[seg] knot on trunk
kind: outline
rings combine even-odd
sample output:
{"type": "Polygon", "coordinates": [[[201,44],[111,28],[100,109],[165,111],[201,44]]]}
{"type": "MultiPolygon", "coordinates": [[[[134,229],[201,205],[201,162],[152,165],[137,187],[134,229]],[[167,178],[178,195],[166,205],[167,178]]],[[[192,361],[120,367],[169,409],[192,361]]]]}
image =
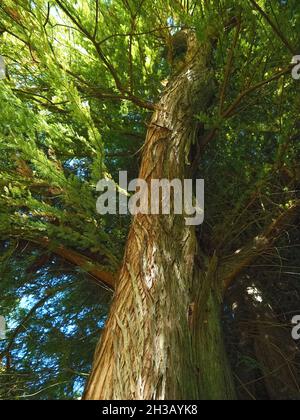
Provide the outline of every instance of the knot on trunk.
{"type": "Polygon", "coordinates": [[[170,64],[175,72],[180,72],[184,68],[186,64],[193,60],[198,51],[199,45],[196,36],[195,32],[189,29],[183,29],[171,36],[168,43],[168,60],[170,64]]]}

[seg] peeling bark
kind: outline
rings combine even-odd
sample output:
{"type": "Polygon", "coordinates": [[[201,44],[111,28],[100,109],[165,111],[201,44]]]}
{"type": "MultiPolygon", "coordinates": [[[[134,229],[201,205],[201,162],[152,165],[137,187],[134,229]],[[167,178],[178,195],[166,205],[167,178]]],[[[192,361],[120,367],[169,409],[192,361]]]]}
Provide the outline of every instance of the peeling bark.
{"type": "MultiPolygon", "coordinates": [[[[211,311],[211,323],[201,325],[193,324],[193,312],[203,304],[203,300],[196,301],[202,286],[195,260],[197,253],[197,245],[194,227],[186,226],[184,215],[157,216],[140,214],[135,217],[129,234],[124,261],[115,297],[103,336],[96,351],[92,372],[84,395],[84,399],[200,399],[202,389],[204,398],[227,397],[223,375],[217,385],[218,392],[208,390],[214,386],[211,380],[209,385],[203,384],[211,374],[214,379],[223,368],[215,359],[209,366],[214,372],[203,372],[213,344],[218,348],[212,357],[219,357],[221,334],[220,325],[215,321],[220,307],[212,311],[209,304],[203,305],[202,311],[211,311]],[[201,358],[201,348],[208,354],[201,358]],[[202,340],[207,341],[202,348],[202,340]]],[[[187,161],[198,127],[194,114],[205,111],[212,98],[214,90],[213,75],[210,69],[211,48],[208,43],[199,46],[193,33],[188,33],[188,50],[185,61],[169,84],[153,115],[147,134],[139,177],[150,185],[152,179],[185,179],[190,171],[190,166],[187,161]]]]}

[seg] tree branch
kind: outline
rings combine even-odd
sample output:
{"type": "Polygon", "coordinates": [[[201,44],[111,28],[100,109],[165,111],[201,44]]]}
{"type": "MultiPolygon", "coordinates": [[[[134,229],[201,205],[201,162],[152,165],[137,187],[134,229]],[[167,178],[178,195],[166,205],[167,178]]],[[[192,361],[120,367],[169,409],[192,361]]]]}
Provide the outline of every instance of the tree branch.
{"type": "Polygon", "coordinates": [[[237,25],[236,32],[234,38],[233,44],[230,50],[226,67],[224,81],[221,89],[220,100],[219,111],[220,115],[222,115],[226,92],[230,77],[234,57],[234,53],[237,46],[238,41],[241,29],[241,21],[239,18],[237,25]]]}
{"type": "Polygon", "coordinates": [[[31,241],[51,250],[55,254],[61,257],[65,260],[74,265],[79,267],[85,271],[95,279],[97,283],[103,285],[113,291],[115,287],[116,279],[116,275],[112,273],[104,271],[100,265],[96,262],[86,256],[75,251],[62,245],[57,246],[46,237],[36,239],[32,239],[31,241]]]}
{"type": "Polygon", "coordinates": [[[250,243],[243,248],[236,251],[235,255],[227,259],[223,263],[219,268],[219,272],[218,274],[223,283],[224,291],[226,291],[241,272],[252,264],[255,259],[267,250],[271,248],[284,231],[288,230],[293,224],[296,218],[298,217],[300,208],[300,200],[298,199],[291,204],[288,209],[279,215],[265,230],[261,235],[256,237],[250,241],[250,243]]]}
{"type": "Polygon", "coordinates": [[[56,0],[56,2],[73,23],[93,44],[98,56],[111,75],[114,80],[116,87],[120,93],[124,95],[124,100],[128,100],[141,107],[153,111],[155,110],[155,105],[150,102],[137,97],[129,91],[125,89],[119,77],[116,69],[108,59],[104,53],[101,47],[101,43],[97,41],[95,35],[90,34],[88,30],[82,26],[79,20],[75,18],[65,5],[63,4],[61,0],[56,0]]]}
{"type": "Polygon", "coordinates": [[[297,53],[296,52],[284,35],[282,34],[278,28],[272,21],[265,11],[257,4],[255,0],[249,0],[253,6],[262,16],[272,28],[276,34],[283,43],[292,54],[294,55],[297,53]]]}
{"type": "Polygon", "coordinates": [[[294,65],[289,65],[275,74],[269,78],[258,83],[246,89],[242,92],[239,95],[236,99],[228,108],[222,115],[224,119],[225,118],[231,117],[235,113],[236,109],[243,99],[250,94],[258,90],[268,84],[278,79],[284,75],[290,72],[293,66],[294,65]]]}
{"type": "Polygon", "coordinates": [[[63,290],[69,286],[69,283],[68,285],[64,285],[54,289],[50,289],[46,291],[45,296],[38,301],[30,310],[28,313],[21,322],[15,329],[6,347],[0,354],[0,361],[4,356],[8,357],[11,350],[17,337],[21,332],[23,330],[24,326],[28,321],[35,313],[37,309],[43,306],[47,300],[51,298],[53,295],[59,291],[63,290]]]}
{"type": "MultiPolygon", "coordinates": [[[[292,65],[289,66],[280,71],[269,78],[249,87],[239,94],[237,98],[233,102],[222,114],[222,118],[225,119],[230,118],[237,113],[237,109],[243,99],[252,93],[260,89],[270,83],[278,79],[292,70],[292,65]]],[[[219,127],[214,127],[201,139],[199,151],[199,155],[201,156],[205,148],[215,137],[219,130],[219,127]]]]}
{"type": "Polygon", "coordinates": [[[60,257],[71,264],[80,268],[91,276],[91,279],[97,283],[97,284],[105,287],[112,291],[114,291],[116,283],[118,277],[118,273],[109,272],[104,270],[102,266],[96,261],[72,249],[66,247],[62,245],[58,245],[47,237],[35,237],[28,235],[22,235],[22,237],[16,233],[13,236],[12,232],[8,232],[10,233],[2,237],[2,239],[11,237],[18,238],[47,249],[54,254],[60,257]]]}

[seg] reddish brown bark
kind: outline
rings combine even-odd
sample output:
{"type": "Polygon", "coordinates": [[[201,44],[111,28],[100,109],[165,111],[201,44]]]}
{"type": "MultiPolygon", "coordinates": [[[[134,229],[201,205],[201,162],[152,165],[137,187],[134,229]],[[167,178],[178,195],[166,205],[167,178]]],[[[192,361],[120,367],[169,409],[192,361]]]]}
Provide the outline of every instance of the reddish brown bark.
{"type": "Polygon", "coordinates": [[[82,268],[86,272],[92,276],[95,280],[109,288],[114,290],[117,276],[116,274],[105,271],[100,267],[98,263],[92,260],[86,256],[75,251],[62,245],[53,245],[47,237],[32,241],[39,244],[44,247],[51,249],[51,252],[61,257],[68,262],[76,266],[82,268]]]}
{"type": "MultiPolygon", "coordinates": [[[[209,356],[209,341],[217,345],[214,355],[222,354],[217,349],[220,344],[219,330],[214,319],[208,326],[215,332],[210,333],[202,330],[205,336],[193,338],[193,330],[190,321],[196,304],[203,305],[203,311],[207,310],[207,302],[197,300],[201,286],[201,281],[195,262],[197,251],[195,232],[194,227],[186,226],[184,215],[157,216],[140,214],[135,217],[129,234],[124,261],[115,297],[102,339],[96,351],[93,368],[85,394],[85,399],[166,399],[199,398],[200,390],[206,388],[200,384],[202,379],[209,380],[208,376],[203,374],[204,367],[197,365],[197,352],[194,347],[201,347],[201,340],[207,340],[204,350],[209,356]]],[[[195,139],[197,128],[195,114],[205,110],[213,94],[213,79],[209,68],[210,48],[208,44],[198,46],[194,34],[189,34],[189,47],[185,62],[168,86],[155,111],[148,130],[140,173],[139,177],[147,181],[149,186],[152,179],[184,179],[191,170],[187,162],[191,146],[195,139]]],[[[218,364],[215,360],[209,366],[215,368],[211,378],[222,377],[215,386],[223,389],[219,392],[212,392],[212,396],[226,397],[225,383],[222,372],[218,370],[218,364]]],[[[208,358],[204,357],[198,362],[204,365],[208,358]]],[[[218,314],[218,308],[212,315],[218,314]]]]}

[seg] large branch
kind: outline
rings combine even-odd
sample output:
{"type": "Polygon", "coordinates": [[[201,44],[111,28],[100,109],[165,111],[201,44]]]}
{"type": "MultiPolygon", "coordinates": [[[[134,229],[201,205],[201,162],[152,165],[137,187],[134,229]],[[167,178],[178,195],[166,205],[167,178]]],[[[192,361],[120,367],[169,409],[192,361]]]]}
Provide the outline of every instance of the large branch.
{"type": "Polygon", "coordinates": [[[225,260],[219,268],[218,276],[222,280],[225,292],[241,272],[252,264],[256,258],[263,254],[264,252],[273,247],[277,239],[281,236],[283,232],[290,229],[294,224],[296,218],[298,217],[300,208],[300,200],[298,199],[291,204],[288,209],[279,215],[264,231],[260,236],[257,236],[253,239],[244,247],[236,252],[233,256],[225,260]]]}
{"type": "MultiPolygon", "coordinates": [[[[25,240],[29,242],[47,249],[56,255],[62,258],[73,265],[78,267],[90,275],[93,280],[97,283],[113,291],[115,288],[115,286],[118,275],[115,273],[103,270],[103,267],[99,263],[84,255],[70,248],[64,247],[66,246],[56,244],[47,237],[39,237],[39,238],[27,236],[19,239],[25,240]]],[[[11,236],[10,234],[5,237],[11,236]]],[[[19,235],[14,235],[15,237],[19,235]]]]}
{"type": "Polygon", "coordinates": [[[41,245],[46,248],[48,248],[55,254],[61,257],[68,262],[82,269],[95,279],[99,283],[107,287],[112,290],[114,290],[116,281],[116,275],[110,272],[104,271],[102,267],[96,262],[86,256],[75,251],[62,245],[56,245],[52,242],[46,237],[36,239],[31,242],[37,243],[41,245]]]}

